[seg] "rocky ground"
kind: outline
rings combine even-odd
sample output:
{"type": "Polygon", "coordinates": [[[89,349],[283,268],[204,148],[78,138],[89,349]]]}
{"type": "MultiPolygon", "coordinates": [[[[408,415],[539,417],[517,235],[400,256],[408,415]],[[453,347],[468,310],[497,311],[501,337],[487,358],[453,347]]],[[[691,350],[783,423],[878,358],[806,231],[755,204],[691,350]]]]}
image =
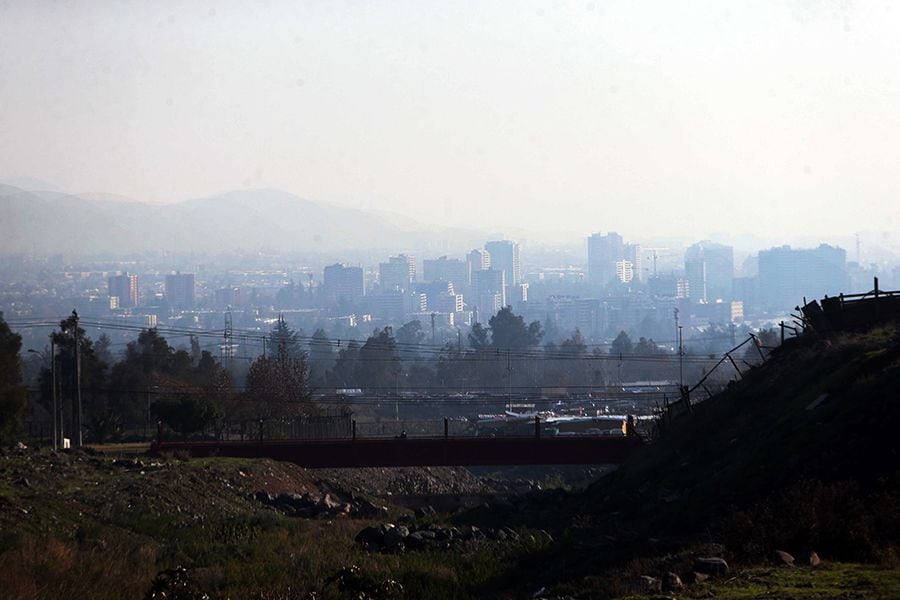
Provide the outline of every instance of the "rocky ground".
{"type": "Polygon", "coordinates": [[[52,452],[24,448],[0,449],[0,590],[9,598],[499,598],[770,598],[815,599],[900,598],[900,473],[897,469],[896,431],[900,428],[900,334],[892,330],[838,339],[816,340],[775,357],[715,398],[698,405],[620,467],[582,490],[577,483],[603,474],[528,470],[402,469],[312,470],[268,460],[215,458],[183,460],[130,455],[122,448],[106,454],[91,450],[52,452]]]}

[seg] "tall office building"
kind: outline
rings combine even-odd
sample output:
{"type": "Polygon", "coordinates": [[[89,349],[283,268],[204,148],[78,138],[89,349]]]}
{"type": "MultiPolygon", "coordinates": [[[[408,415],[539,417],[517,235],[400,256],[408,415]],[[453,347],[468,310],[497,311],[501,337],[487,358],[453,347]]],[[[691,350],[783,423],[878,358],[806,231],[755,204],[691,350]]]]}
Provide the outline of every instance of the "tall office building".
{"type": "Polygon", "coordinates": [[[623,248],[623,260],[630,262],[632,269],[632,279],[638,281],[644,281],[644,277],[642,263],[641,246],[638,244],[625,244],[623,248]]]}
{"type": "Polygon", "coordinates": [[[826,295],[834,296],[846,291],[848,279],[847,272],[846,251],[838,247],[823,244],[814,249],[793,249],[788,245],[759,252],[759,269],[758,273],[759,299],[764,309],[787,311],[802,303],[803,296],[808,300],[819,299],[826,295]]]}
{"type": "Polygon", "coordinates": [[[616,262],[623,259],[624,245],[622,237],[613,231],[607,234],[595,233],[588,238],[588,279],[590,283],[597,285],[605,285],[617,278],[616,262]]]}
{"type": "Polygon", "coordinates": [[[195,292],[195,279],[194,274],[190,274],[174,273],[165,276],[165,297],[170,307],[182,309],[192,308],[194,304],[195,292]]]}
{"type": "Polygon", "coordinates": [[[472,290],[470,308],[478,311],[479,321],[486,321],[503,307],[507,305],[505,271],[501,270],[488,269],[472,272],[472,290]]]}
{"type": "Polygon", "coordinates": [[[472,272],[484,270],[491,268],[491,262],[490,255],[486,250],[480,249],[475,249],[467,254],[467,261],[469,268],[470,277],[472,272]]]}
{"type": "Polygon", "coordinates": [[[606,234],[596,233],[588,237],[588,281],[595,285],[606,285],[615,280],[625,283],[629,283],[634,280],[643,281],[643,274],[641,248],[640,244],[626,244],[620,235],[612,231],[606,234]],[[624,262],[628,263],[630,267],[624,269],[624,262]]]}
{"type": "Polygon", "coordinates": [[[138,275],[130,275],[126,272],[119,275],[110,276],[108,279],[109,297],[117,299],[110,305],[114,304],[120,308],[129,308],[137,306],[138,302],[138,275]]]}
{"type": "Polygon", "coordinates": [[[520,258],[520,248],[517,243],[507,240],[498,240],[485,243],[485,249],[490,255],[490,261],[491,269],[505,272],[506,285],[515,285],[521,282],[522,276],[520,258]]]}
{"type": "Polygon", "coordinates": [[[710,303],[720,300],[728,302],[732,299],[733,293],[734,267],[733,251],[732,247],[707,241],[703,241],[689,247],[685,254],[685,276],[689,283],[690,298],[694,301],[701,301],[710,303]]]}
{"type": "Polygon", "coordinates": [[[416,267],[414,257],[403,254],[399,255],[389,258],[388,262],[379,264],[379,280],[382,291],[398,290],[403,291],[410,289],[410,284],[416,280],[416,267]]]}
{"type": "Polygon", "coordinates": [[[467,288],[469,284],[469,265],[464,261],[457,259],[450,259],[445,256],[435,259],[424,260],[424,281],[428,282],[441,281],[448,281],[452,283],[456,289],[460,289],[467,288]]]}
{"type": "Polygon", "coordinates": [[[363,298],[365,292],[363,271],[361,267],[353,267],[337,263],[324,268],[322,294],[326,302],[356,302],[363,298]]]}

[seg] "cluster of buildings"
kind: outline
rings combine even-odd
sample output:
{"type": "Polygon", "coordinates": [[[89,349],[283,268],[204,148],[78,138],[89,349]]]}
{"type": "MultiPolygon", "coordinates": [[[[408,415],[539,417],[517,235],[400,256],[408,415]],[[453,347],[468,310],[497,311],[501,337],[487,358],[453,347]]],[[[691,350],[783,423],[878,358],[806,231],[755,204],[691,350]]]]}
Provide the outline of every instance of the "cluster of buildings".
{"type": "Polygon", "coordinates": [[[455,339],[458,329],[489,320],[501,307],[510,306],[528,321],[538,320],[566,335],[577,327],[588,340],[604,340],[620,331],[661,340],[674,338],[673,318],[678,313],[682,325],[696,329],[712,324],[728,326],[745,322],[760,326],[783,318],[804,299],[850,291],[854,284],[872,280],[856,263],[848,263],[845,250],[824,244],[814,248],[774,247],[749,257],[736,269],[734,248],[705,240],[681,249],[646,247],[628,242],[615,232],[595,233],[587,238],[586,265],[523,265],[520,244],[509,240],[494,240],[459,257],[441,256],[418,261],[412,254],[399,254],[369,267],[339,263],[324,266],[320,273],[308,268],[298,282],[285,283],[285,271],[245,273],[243,278],[203,281],[198,295],[194,273],[171,273],[157,279],[152,292],[140,298],[139,276],[123,272],[108,276],[109,309],[124,315],[154,313],[172,315],[208,313],[205,322],[212,322],[225,311],[245,312],[267,307],[293,315],[295,325],[308,328],[328,323],[367,330],[384,325],[398,326],[416,319],[442,333],[441,339],[455,339]]]}
{"type": "MultiPolygon", "coordinates": [[[[171,309],[190,309],[194,307],[195,299],[195,275],[191,274],[174,273],[165,276],[164,291],[161,297],[149,298],[147,303],[158,305],[163,302],[171,309]]],[[[127,271],[108,276],[108,290],[109,306],[110,310],[135,308],[141,304],[138,275],[130,274],[127,271]]]]}
{"type": "Polygon", "coordinates": [[[508,240],[488,241],[484,247],[472,250],[463,259],[444,256],[423,260],[421,278],[415,257],[408,254],[393,256],[378,265],[374,280],[368,283],[363,267],[336,264],[325,267],[319,297],[320,305],[346,312],[362,313],[379,320],[400,323],[415,319],[426,313],[447,326],[470,325],[481,317],[488,319],[502,307],[527,301],[528,284],[523,282],[519,244],[508,240]]]}

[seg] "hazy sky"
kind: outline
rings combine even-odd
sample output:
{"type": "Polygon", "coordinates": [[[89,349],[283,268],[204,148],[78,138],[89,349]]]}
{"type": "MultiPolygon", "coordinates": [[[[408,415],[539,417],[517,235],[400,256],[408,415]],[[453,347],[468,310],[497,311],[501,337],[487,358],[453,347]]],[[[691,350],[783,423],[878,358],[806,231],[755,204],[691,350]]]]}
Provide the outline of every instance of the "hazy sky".
{"type": "Polygon", "coordinates": [[[229,2],[0,0],[0,178],[26,175],[44,178],[71,192],[99,191],[164,202],[248,187],[276,187],[310,198],[404,213],[426,222],[586,232],[613,229],[632,236],[680,233],[702,236],[711,231],[828,234],[866,229],[897,230],[900,222],[900,7],[886,1],[682,2],[401,2],[229,2]]]}

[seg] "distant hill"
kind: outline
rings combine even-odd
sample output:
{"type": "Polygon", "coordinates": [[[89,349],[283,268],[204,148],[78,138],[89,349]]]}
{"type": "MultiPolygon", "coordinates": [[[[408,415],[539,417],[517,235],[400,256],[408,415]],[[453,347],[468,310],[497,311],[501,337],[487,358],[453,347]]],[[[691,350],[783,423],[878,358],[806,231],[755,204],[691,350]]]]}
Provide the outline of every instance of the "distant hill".
{"type": "Polygon", "coordinates": [[[481,237],[471,232],[426,230],[400,226],[379,214],[307,200],[283,191],[267,189],[226,192],[215,196],[162,205],[122,200],[100,195],[77,195],[48,191],[31,191],[0,183],[0,218],[3,234],[0,238],[0,254],[12,254],[36,251],[42,254],[63,253],[74,254],[158,252],[186,253],[190,252],[211,253],[241,250],[248,251],[267,250],[285,252],[327,252],[362,249],[418,249],[439,251],[459,246],[459,252],[481,237]]]}

